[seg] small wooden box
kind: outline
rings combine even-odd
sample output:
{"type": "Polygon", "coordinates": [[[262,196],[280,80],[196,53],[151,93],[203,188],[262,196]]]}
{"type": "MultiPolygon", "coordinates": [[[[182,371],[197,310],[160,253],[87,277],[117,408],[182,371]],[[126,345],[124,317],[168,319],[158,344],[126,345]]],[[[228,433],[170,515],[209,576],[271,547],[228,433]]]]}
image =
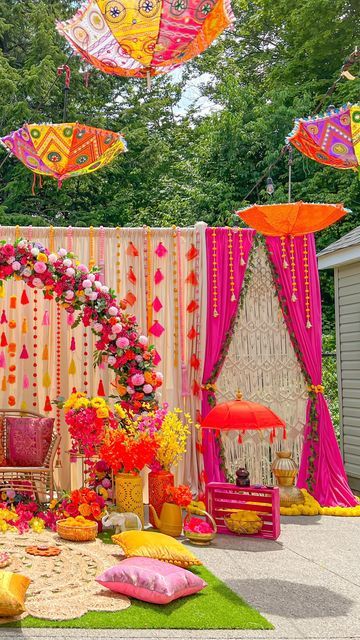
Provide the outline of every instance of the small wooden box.
{"type": "Polygon", "coordinates": [[[263,521],[263,527],[257,534],[253,534],[245,537],[271,539],[276,540],[280,534],[280,500],[278,487],[252,487],[239,487],[235,485],[227,483],[219,483],[213,482],[206,485],[206,501],[207,509],[215,520],[219,534],[238,535],[231,532],[227,527],[224,521],[224,517],[227,509],[238,509],[255,511],[263,521]]]}

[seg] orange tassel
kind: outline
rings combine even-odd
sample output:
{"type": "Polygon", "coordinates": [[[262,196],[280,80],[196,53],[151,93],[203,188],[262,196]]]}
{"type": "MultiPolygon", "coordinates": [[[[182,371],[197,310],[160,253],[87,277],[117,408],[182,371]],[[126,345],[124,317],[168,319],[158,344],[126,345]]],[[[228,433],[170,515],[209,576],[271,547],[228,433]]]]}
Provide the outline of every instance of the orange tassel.
{"type": "Polygon", "coordinates": [[[197,286],[198,284],[198,279],[194,271],[191,271],[187,277],[185,281],[185,282],[194,286],[197,286]]]}
{"type": "Polygon", "coordinates": [[[28,332],[28,325],[27,320],[28,319],[24,318],[22,324],[22,333],[25,334],[28,332]]]}
{"type": "Polygon", "coordinates": [[[50,388],[51,386],[51,379],[49,374],[47,370],[43,375],[43,387],[46,388],[50,388]]]}
{"type": "Polygon", "coordinates": [[[15,384],[16,380],[16,378],[15,374],[9,374],[8,377],[8,383],[11,384],[15,384]]]}
{"type": "Polygon", "coordinates": [[[42,360],[48,360],[49,358],[48,346],[49,345],[45,344],[43,350],[42,356],[42,360]]]}
{"type": "Polygon", "coordinates": [[[76,373],[76,367],[73,357],[70,362],[70,363],[68,371],[69,375],[75,375],[76,373]]]}
{"type": "Polygon", "coordinates": [[[17,303],[17,297],[16,295],[12,295],[11,297],[10,295],[10,308],[12,309],[16,309],[17,303]]]}
{"type": "Polygon", "coordinates": [[[7,380],[6,376],[3,376],[2,380],[1,389],[2,391],[6,391],[6,386],[7,380]]]}

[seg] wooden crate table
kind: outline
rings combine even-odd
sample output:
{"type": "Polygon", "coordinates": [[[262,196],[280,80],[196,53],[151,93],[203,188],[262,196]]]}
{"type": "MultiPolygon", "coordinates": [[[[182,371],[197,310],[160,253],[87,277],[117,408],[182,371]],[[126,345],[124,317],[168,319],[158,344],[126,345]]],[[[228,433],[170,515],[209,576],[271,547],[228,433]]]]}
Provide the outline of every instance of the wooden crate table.
{"type": "Polygon", "coordinates": [[[206,485],[206,499],[207,511],[212,515],[216,522],[219,534],[237,535],[229,530],[224,521],[224,516],[229,509],[238,509],[255,511],[263,521],[263,527],[257,534],[243,535],[250,538],[262,538],[276,540],[280,534],[280,500],[278,487],[255,486],[245,487],[239,487],[233,484],[212,482],[206,485]]]}

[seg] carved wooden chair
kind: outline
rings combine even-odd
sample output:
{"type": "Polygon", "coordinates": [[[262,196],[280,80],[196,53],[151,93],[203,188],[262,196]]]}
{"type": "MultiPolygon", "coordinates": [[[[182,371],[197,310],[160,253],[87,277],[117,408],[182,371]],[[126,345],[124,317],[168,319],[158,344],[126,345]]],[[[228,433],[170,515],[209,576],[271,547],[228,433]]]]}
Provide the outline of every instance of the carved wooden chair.
{"type": "MultiPolygon", "coordinates": [[[[56,452],[60,443],[60,437],[56,432],[54,427],[49,448],[45,458],[41,466],[0,466],[0,490],[11,489],[17,492],[24,493],[34,494],[38,501],[46,502],[48,496],[49,500],[53,500],[55,487],[54,478],[54,463],[56,452]]],[[[28,417],[47,418],[44,415],[30,411],[22,411],[15,409],[0,409],[0,433],[1,439],[0,446],[0,450],[5,458],[8,450],[6,421],[8,417],[28,417]]]]}

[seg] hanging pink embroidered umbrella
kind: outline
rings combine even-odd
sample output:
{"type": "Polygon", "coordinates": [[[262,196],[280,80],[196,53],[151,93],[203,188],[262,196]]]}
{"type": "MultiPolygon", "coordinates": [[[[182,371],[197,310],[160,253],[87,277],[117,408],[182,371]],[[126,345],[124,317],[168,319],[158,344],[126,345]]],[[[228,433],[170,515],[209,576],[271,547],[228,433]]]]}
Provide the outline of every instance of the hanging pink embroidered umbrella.
{"type": "Polygon", "coordinates": [[[295,125],[293,130],[286,139],[286,143],[291,143],[298,151],[319,163],[331,166],[340,169],[351,169],[358,172],[360,164],[360,103],[348,104],[338,109],[333,109],[323,114],[308,118],[300,118],[295,120],[295,125]]]}
{"type": "Polygon", "coordinates": [[[203,52],[233,21],[234,17],[229,0],[139,0],[87,0],[70,20],[56,23],[57,31],[67,39],[72,48],[89,63],[106,73],[123,76],[147,77],[149,82],[150,77],[170,71],[203,52]]]}

